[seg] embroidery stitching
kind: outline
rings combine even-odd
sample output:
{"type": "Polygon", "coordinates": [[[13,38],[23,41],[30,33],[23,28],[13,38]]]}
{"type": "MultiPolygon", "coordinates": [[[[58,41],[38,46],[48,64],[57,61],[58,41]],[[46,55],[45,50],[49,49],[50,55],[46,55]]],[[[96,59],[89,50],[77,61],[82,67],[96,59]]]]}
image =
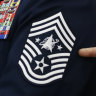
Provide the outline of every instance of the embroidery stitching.
{"type": "Polygon", "coordinates": [[[62,79],[63,75],[64,72],[68,62],[72,48],[76,39],[72,32],[71,31],[68,27],[65,21],[61,12],[60,12],[56,14],[43,20],[36,22],[32,24],[32,27],[28,36],[27,41],[24,47],[23,52],[18,63],[22,70],[24,75],[27,79],[28,80],[33,83],[43,85],[47,84],[59,79],[62,79]],[[66,28],[66,32],[65,30],[66,28]]]}

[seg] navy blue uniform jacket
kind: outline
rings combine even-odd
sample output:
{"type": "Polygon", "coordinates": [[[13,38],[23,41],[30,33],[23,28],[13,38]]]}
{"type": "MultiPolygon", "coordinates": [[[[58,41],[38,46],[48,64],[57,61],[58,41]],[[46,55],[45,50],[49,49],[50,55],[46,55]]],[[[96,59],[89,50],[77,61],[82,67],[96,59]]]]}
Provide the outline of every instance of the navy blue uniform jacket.
{"type": "Polygon", "coordinates": [[[96,96],[96,59],[94,58],[85,58],[79,57],[78,52],[79,49],[85,47],[92,47],[96,46],[96,0],[21,0],[21,2],[12,24],[8,38],[5,40],[0,40],[0,96],[96,96]]]}

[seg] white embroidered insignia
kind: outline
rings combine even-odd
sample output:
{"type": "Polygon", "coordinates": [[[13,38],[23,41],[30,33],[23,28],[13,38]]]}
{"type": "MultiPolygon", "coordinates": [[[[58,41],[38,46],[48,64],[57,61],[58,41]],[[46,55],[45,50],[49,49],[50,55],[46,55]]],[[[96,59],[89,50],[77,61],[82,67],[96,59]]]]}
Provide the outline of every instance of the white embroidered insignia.
{"type": "Polygon", "coordinates": [[[36,84],[40,84],[42,85],[47,84],[53,81],[60,79],[62,79],[63,75],[64,72],[70,55],[70,53],[72,50],[73,44],[74,46],[74,42],[76,39],[74,35],[73,35],[66,23],[61,12],[58,13],[48,18],[34,23],[33,22],[32,27],[28,36],[28,37],[27,41],[23,50],[23,52],[19,61],[19,64],[22,70],[25,77],[31,82],[36,84]]]}

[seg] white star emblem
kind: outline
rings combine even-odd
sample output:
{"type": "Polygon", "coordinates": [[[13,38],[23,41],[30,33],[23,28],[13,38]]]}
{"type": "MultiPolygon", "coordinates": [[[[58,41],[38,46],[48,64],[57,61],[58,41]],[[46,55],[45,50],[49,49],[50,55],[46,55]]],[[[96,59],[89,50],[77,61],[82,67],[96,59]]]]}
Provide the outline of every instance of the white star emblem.
{"type": "Polygon", "coordinates": [[[40,38],[36,38],[36,41],[34,42],[39,43],[40,42],[40,38]]]}
{"type": "Polygon", "coordinates": [[[35,69],[33,70],[37,70],[40,69],[42,73],[44,72],[44,68],[50,66],[48,64],[44,63],[44,56],[41,61],[39,61],[35,60],[35,61],[37,65],[35,69]]]}
{"type": "Polygon", "coordinates": [[[57,48],[60,52],[61,50],[63,47],[60,45],[56,46],[59,48],[57,48]]]}
{"type": "Polygon", "coordinates": [[[55,44],[59,42],[57,39],[56,42],[53,38],[53,35],[52,35],[49,37],[45,38],[43,42],[40,43],[40,45],[42,45],[41,49],[51,50],[49,51],[52,52],[52,51],[55,46],[55,44]]]}

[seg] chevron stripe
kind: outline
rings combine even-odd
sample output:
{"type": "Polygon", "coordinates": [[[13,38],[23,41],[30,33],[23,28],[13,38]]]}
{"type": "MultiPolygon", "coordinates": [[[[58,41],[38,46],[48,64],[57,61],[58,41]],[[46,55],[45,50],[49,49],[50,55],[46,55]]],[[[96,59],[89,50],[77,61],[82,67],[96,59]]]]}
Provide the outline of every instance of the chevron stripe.
{"type": "Polygon", "coordinates": [[[30,32],[37,31],[50,26],[56,24],[58,25],[63,35],[70,44],[72,47],[74,44],[67,34],[66,33],[59,20],[60,19],[56,19],[56,20],[50,22],[43,25],[37,26],[39,27],[31,28],[30,32]]]}
{"type": "Polygon", "coordinates": [[[33,49],[39,54],[37,55],[41,55],[42,54],[38,47],[34,44],[31,40],[27,39],[27,43],[31,45],[33,47],[31,48],[35,48],[33,49]]]}
{"type": "Polygon", "coordinates": [[[48,56],[49,60],[50,59],[58,57],[63,57],[68,56],[69,58],[70,54],[71,53],[56,53],[58,54],[53,54],[48,56]]]}
{"type": "Polygon", "coordinates": [[[19,60],[19,65],[21,68],[25,77],[31,82],[38,84],[47,84],[51,82],[62,78],[63,76],[63,74],[54,76],[46,80],[41,80],[43,81],[33,79],[33,78],[29,76],[22,62],[20,61],[19,60]]]}
{"type": "Polygon", "coordinates": [[[65,68],[67,64],[63,63],[65,64],[62,64],[52,65],[51,70],[58,68],[65,68]]]}
{"type": "Polygon", "coordinates": [[[31,75],[36,78],[39,79],[45,79],[49,77],[57,74],[65,72],[64,71],[64,69],[60,69],[58,70],[52,71],[49,73],[45,75],[38,75],[33,72],[29,63],[26,58],[22,55],[21,56],[21,60],[25,63],[23,64],[27,67],[28,71],[30,74],[31,75]]]}
{"type": "Polygon", "coordinates": [[[32,62],[32,58],[26,50],[24,48],[23,53],[26,57],[27,57],[30,62],[32,62]]]}
{"type": "Polygon", "coordinates": [[[53,64],[56,63],[59,63],[68,62],[68,58],[61,58],[59,59],[55,59],[51,60],[52,65],[53,64]]]}
{"type": "Polygon", "coordinates": [[[33,57],[34,57],[38,56],[36,54],[32,49],[33,48],[31,48],[26,44],[25,43],[25,48],[31,53],[33,57]]]}
{"type": "Polygon", "coordinates": [[[64,18],[61,12],[60,12],[56,14],[43,20],[36,22],[35,22],[31,25],[34,26],[42,24],[52,20],[58,17],[60,18],[62,23],[63,23],[64,26],[71,38],[75,41],[76,39],[72,32],[71,31],[66,23],[64,18]]]}

